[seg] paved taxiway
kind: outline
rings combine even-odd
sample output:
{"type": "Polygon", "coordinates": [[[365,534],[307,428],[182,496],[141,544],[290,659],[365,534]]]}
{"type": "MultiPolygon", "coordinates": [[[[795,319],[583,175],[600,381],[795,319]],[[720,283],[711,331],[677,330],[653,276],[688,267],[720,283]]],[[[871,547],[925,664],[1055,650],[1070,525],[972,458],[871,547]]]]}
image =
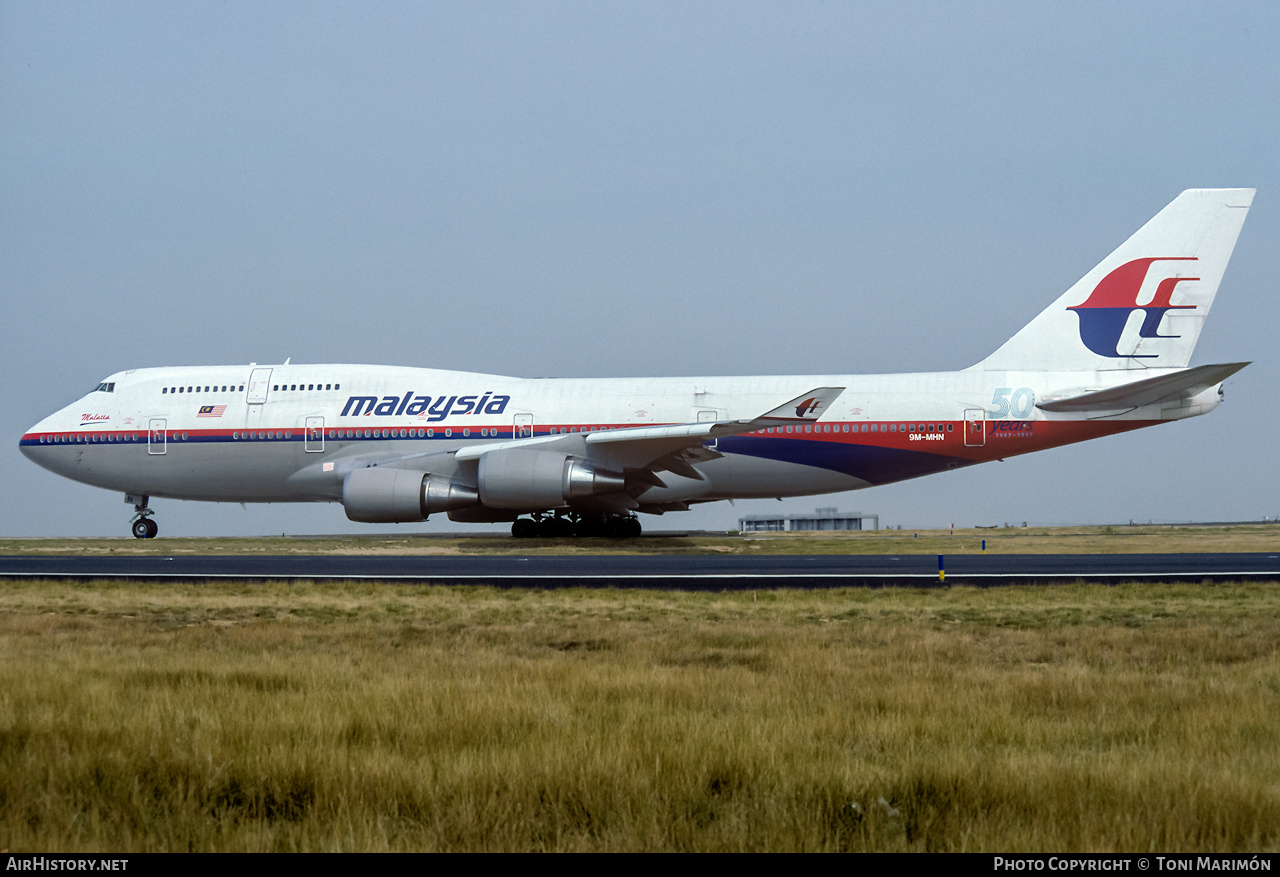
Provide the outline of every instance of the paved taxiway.
{"type": "MultiPolygon", "coordinates": [[[[616,587],[721,590],[788,587],[918,587],[939,585],[938,555],[684,556],[295,556],[221,556],[177,555],[124,557],[43,557],[7,556],[0,559],[0,578],[37,578],[94,580],[123,578],[176,581],[247,580],[357,580],[434,584],[484,584],[505,587],[616,587]]],[[[1077,581],[1112,583],[1123,581],[1180,582],[1280,580],[1280,553],[1235,553],[1227,554],[1025,555],[946,555],[944,583],[980,586],[1059,583],[1077,581]]]]}

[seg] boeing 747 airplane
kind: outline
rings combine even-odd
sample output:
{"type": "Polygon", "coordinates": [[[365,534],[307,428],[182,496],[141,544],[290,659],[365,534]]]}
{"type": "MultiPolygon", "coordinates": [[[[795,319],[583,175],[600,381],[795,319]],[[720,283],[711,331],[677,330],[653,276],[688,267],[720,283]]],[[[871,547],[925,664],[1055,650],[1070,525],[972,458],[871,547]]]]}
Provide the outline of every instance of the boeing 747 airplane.
{"type": "Polygon", "coordinates": [[[865,488],[1204,414],[1220,404],[1222,381],[1249,363],[1188,366],[1254,194],[1252,189],[1187,190],[989,357],[958,372],[858,376],[533,379],[410,367],[294,364],[130,369],[105,378],[84,398],[42,420],[21,437],[20,450],[39,465],[68,478],[122,493],[135,509],[131,532],[141,539],[157,535],[149,497],[226,502],[339,502],[352,521],[413,523],[441,513],[459,522],[512,522],[513,536],[589,534],[636,536],[642,530],[635,513],[660,514],[715,500],[801,496],[865,488]]]}

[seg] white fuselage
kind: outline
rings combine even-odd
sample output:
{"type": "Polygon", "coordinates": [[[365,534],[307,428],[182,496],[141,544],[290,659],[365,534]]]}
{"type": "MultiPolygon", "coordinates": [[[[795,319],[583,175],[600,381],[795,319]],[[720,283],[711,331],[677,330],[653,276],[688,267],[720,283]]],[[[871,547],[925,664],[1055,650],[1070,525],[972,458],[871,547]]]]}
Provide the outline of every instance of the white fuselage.
{"type": "Polygon", "coordinates": [[[846,388],[817,423],[773,428],[706,442],[712,458],[693,463],[700,477],[664,475],[665,486],[646,490],[642,503],[803,495],[856,489],[1201,413],[1216,405],[1217,393],[1203,393],[1195,406],[1170,410],[1159,405],[1114,412],[1104,420],[1039,411],[1035,402],[1059,393],[1101,389],[1130,378],[1122,373],[962,372],[858,376],[848,375],[619,379],[529,379],[442,370],[362,365],[286,365],[270,367],[232,366],[136,369],[112,375],[87,396],[36,424],[22,439],[23,453],[56,473],[99,487],[150,496],[237,502],[342,501],[344,475],[371,460],[403,465],[477,444],[671,424],[748,419],[817,384],[846,388]]]}

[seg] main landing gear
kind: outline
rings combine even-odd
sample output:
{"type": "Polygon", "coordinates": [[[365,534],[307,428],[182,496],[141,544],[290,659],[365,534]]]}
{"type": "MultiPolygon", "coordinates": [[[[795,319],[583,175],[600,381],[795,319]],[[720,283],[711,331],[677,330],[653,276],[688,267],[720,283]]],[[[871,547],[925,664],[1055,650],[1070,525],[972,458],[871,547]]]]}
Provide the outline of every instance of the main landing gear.
{"type": "Polygon", "coordinates": [[[147,506],[150,497],[127,494],[125,498],[125,502],[134,504],[136,514],[132,520],[131,529],[134,538],[145,539],[154,538],[158,531],[158,526],[150,516],[155,513],[147,506]]]}
{"type": "Polygon", "coordinates": [[[511,533],[514,538],[564,538],[577,536],[584,537],[633,538],[641,536],[642,528],[640,521],[633,516],[625,515],[548,514],[539,513],[527,518],[519,518],[512,524],[511,533]]]}

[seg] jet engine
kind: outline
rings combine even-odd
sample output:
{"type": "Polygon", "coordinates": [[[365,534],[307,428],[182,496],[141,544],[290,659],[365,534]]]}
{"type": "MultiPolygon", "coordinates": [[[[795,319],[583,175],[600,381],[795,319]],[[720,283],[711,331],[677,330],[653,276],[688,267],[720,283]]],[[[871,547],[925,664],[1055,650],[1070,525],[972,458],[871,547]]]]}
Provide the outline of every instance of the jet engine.
{"type": "Polygon", "coordinates": [[[431,514],[479,505],[479,498],[475,489],[443,477],[406,469],[371,467],[350,472],[343,481],[343,504],[348,518],[354,521],[373,523],[394,523],[424,521],[431,514]]]}
{"type": "Polygon", "coordinates": [[[372,467],[350,471],[343,483],[343,505],[349,519],[360,522],[391,523],[422,521],[439,512],[463,512],[466,519],[473,519],[481,506],[486,509],[536,512],[566,507],[573,500],[623,491],[626,485],[623,473],[593,466],[590,462],[559,452],[529,448],[508,448],[487,453],[478,458],[477,488],[440,475],[400,468],[372,467]]]}
{"type": "Polygon", "coordinates": [[[626,487],[623,473],[596,467],[584,460],[554,451],[531,448],[509,448],[487,453],[479,458],[478,475],[479,499],[486,507],[530,511],[539,511],[566,506],[570,500],[621,491],[626,487]]]}

